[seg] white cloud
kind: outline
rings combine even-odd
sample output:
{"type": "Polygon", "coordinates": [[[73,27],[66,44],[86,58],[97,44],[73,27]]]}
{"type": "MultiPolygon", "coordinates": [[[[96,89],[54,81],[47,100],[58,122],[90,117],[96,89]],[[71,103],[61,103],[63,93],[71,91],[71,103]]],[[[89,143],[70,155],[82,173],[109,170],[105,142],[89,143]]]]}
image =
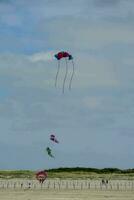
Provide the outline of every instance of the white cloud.
{"type": "MultiPolygon", "coordinates": [[[[45,88],[50,88],[50,89],[54,87],[54,82],[57,70],[57,60],[53,60],[53,52],[43,52],[35,54],[29,56],[25,55],[11,55],[6,54],[0,56],[0,61],[1,65],[0,70],[1,75],[10,77],[14,78],[13,86],[18,87],[28,87],[44,89],[45,88]]],[[[74,56],[75,69],[75,73],[73,79],[72,88],[79,88],[104,87],[117,87],[120,83],[115,73],[113,64],[109,60],[100,58],[96,56],[90,56],[87,54],[82,54],[80,55],[78,54],[74,56]]],[[[62,87],[63,80],[65,73],[65,63],[61,61],[61,67],[58,79],[58,83],[60,88],[62,87]]],[[[72,70],[72,63],[68,63],[68,75],[66,84],[67,86],[71,76],[72,70]]]]}
{"type": "Polygon", "coordinates": [[[50,51],[48,52],[42,52],[36,53],[30,56],[28,56],[29,60],[33,62],[46,61],[52,61],[54,58],[54,53],[55,55],[54,51],[50,51]]]}
{"type": "Polygon", "coordinates": [[[38,28],[43,35],[47,32],[48,36],[49,34],[48,41],[49,45],[53,45],[54,48],[58,47],[67,49],[80,50],[99,49],[109,45],[117,44],[121,43],[123,44],[134,43],[134,30],[132,26],[120,24],[120,27],[118,24],[114,23],[103,22],[99,23],[99,22],[95,23],[92,21],[88,20],[90,19],[69,18],[65,17],[62,19],[54,19],[44,23],[44,27],[41,22],[38,28]]]}
{"type": "Polygon", "coordinates": [[[77,61],[75,65],[75,71],[74,84],[76,88],[88,88],[105,87],[103,88],[110,87],[117,87],[120,85],[120,81],[118,78],[114,69],[114,66],[112,62],[106,59],[91,55],[92,56],[81,54],[81,56],[76,58],[77,61]]]}

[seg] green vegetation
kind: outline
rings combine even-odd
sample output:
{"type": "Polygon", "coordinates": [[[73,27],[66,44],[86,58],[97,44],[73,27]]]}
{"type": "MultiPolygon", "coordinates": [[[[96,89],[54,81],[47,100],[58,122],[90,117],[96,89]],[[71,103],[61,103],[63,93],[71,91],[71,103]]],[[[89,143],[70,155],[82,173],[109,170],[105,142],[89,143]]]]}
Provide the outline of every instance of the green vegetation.
{"type": "Polygon", "coordinates": [[[79,171],[86,172],[90,172],[101,173],[99,174],[104,173],[134,173],[134,168],[132,169],[126,169],[122,170],[117,168],[105,168],[101,169],[93,168],[88,168],[77,167],[73,168],[64,168],[50,169],[47,171],[52,172],[71,172],[76,171],[74,172],[78,171],[81,172],[79,171]]]}
{"type": "Polygon", "coordinates": [[[78,167],[74,168],[64,168],[50,169],[48,170],[49,176],[49,178],[64,178],[81,179],[100,179],[104,178],[109,179],[125,179],[130,180],[134,179],[134,169],[127,169],[123,170],[116,168],[106,168],[102,169],[92,168],[85,168],[78,167]]]}
{"type": "MultiPolygon", "coordinates": [[[[65,178],[76,179],[98,179],[104,178],[111,179],[134,179],[134,169],[127,169],[123,170],[116,168],[106,168],[102,169],[92,168],[85,168],[78,167],[74,168],[63,168],[51,169],[45,170],[48,172],[49,178],[54,178],[67,179],[65,178]]],[[[22,179],[35,179],[35,171],[25,170],[9,171],[11,170],[6,171],[2,170],[4,171],[0,171],[0,178],[3,179],[21,178],[22,179]]]]}
{"type": "Polygon", "coordinates": [[[35,173],[35,172],[27,170],[16,170],[18,171],[12,170],[14,171],[7,170],[3,170],[1,171],[0,172],[0,178],[4,178],[8,179],[15,178],[33,178],[35,173]]]}

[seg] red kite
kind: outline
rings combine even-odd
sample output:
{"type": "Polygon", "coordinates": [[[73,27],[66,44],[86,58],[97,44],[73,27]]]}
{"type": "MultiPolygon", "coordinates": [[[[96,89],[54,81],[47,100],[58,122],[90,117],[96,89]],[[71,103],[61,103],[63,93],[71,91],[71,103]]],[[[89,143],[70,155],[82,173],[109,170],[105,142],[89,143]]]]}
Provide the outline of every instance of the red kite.
{"type": "Polygon", "coordinates": [[[61,51],[62,52],[58,52],[55,56],[55,57],[58,61],[58,68],[55,80],[55,88],[57,85],[57,80],[60,68],[60,61],[61,59],[65,59],[66,63],[66,71],[63,83],[63,87],[62,91],[64,94],[64,90],[65,82],[67,77],[68,71],[68,61],[72,61],[73,72],[72,73],[70,80],[69,86],[69,90],[71,90],[71,86],[74,73],[74,67],[73,56],[67,52],[61,51]]]}

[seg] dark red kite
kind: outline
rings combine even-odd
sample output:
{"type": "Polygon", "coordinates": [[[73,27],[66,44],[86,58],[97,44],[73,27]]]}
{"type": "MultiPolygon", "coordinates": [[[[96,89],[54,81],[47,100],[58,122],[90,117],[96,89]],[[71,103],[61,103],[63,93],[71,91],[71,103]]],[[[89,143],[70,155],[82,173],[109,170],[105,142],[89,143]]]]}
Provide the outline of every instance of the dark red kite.
{"type": "Polygon", "coordinates": [[[63,51],[59,52],[55,55],[55,57],[58,61],[58,68],[55,80],[55,88],[57,85],[57,80],[60,68],[60,61],[61,59],[65,59],[66,63],[66,71],[63,83],[63,89],[62,90],[64,94],[64,87],[67,76],[68,70],[68,61],[72,61],[73,71],[71,76],[69,85],[69,89],[71,89],[71,85],[74,73],[74,67],[73,56],[67,52],[63,51]]]}
{"type": "Polygon", "coordinates": [[[63,58],[69,58],[67,59],[72,60],[73,59],[72,55],[67,52],[63,52],[65,51],[61,52],[60,52],[55,55],[55,56],[57,59],[58,60],[62,59],[63,58]]]}
{"type": "Polygon", "coordinates": [[[47,177],[48,176],[46,171],[44,170],[45,171],[40,171],[36,173],[36,179],[42,184],[45,180],[47,177]]]}

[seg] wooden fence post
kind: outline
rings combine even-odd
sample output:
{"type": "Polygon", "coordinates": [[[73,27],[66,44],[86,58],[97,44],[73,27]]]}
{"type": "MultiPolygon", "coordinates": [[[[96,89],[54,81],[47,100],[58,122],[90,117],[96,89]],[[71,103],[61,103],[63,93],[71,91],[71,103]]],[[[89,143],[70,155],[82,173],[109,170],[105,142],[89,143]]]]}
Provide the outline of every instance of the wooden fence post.
{"type": "Polygon", "coordinates": [[[16,187],[16,181],[14,184],[14,190],[16,187]]]}
{"type": "Polygon", "coordinates": [[[117,190],[121,189],[119,187],[119,183],[117,183],[117,190]]]}
{"type": "Polygon", "coordinates": [[[54,190],[56,188],[55,185],[55,180],[54,183],[54,190]]]}
{"type": "Polygon", "coordinates": [[[9,181],[7,184],[7,188],[9,188],[9,181]]]}
{"type": "Polygon", "coordinates": [[[68,180],[66,183],[66,189],[68,189],[68,180]]]}
{"type": "Polygon", "coordinates": [[[75,182],[73,182],[73,189],[75,189],[75,182]]]}
{"type": "Polygon", "coordinates": [[[21,190],[23,187],[23,183],[21,183],[21,190]]]}

